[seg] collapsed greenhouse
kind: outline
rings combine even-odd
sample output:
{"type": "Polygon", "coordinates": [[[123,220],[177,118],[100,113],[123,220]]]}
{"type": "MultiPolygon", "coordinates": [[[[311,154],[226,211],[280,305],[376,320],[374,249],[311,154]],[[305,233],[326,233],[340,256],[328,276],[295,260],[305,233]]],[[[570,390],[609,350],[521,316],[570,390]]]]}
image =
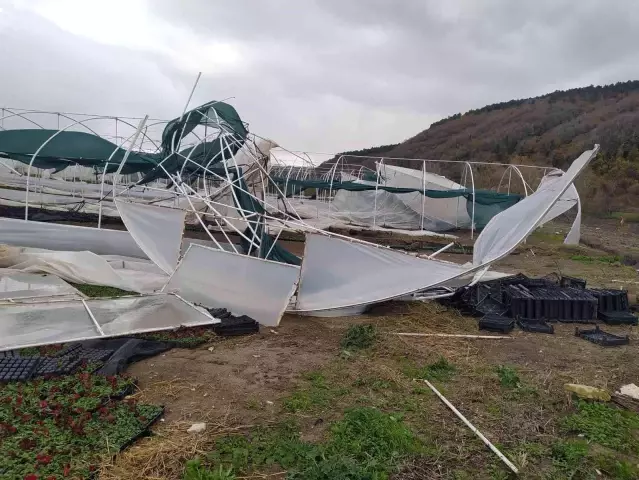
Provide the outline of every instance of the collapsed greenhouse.
{"type": "Polygon", "coordinates": [[[288,165],[278,160],[279,145],[252,133],[230,104],[212,101],[168,121],[2,109],[0,136],[0,280],[4,320],[0,326],[0,350],[218,322],[212,311],[219,308],[250,317],[267,326],[277,326],[285,311],[318,316],[360,312],[374,304],[392,299],[449,295],[458,287],[486,279],[492,264],[510,253],[539,226],[576,206],[578,212],[565,242],[578,244],[581,208],[574,180],[598,152],[598,145],[580,155],[566,172],[522,166],[411,159],[416,169],[393,164],[397,159],[371,159],[374,169],[343,156],[319,168],[295,152],[302,165],[288,165]],[[475,238],[472,262],[462,265],[437,259],[438,252],[423,258],[327,230],[334,225],[401,231],[453,240],[458,232],[468,231],[475,238]],[[139,294],[107,301],[88,300],[69,283],[111,286],[139,294]],[[491,191],[477,174],[486,167],[502,169],[500,185],[491,191]],[[303,256],[289,251],[280,237],[292,232],[303,235],[303,256]],[[436,171],[444,164],[459,169],[459,184],[436,171]]]}

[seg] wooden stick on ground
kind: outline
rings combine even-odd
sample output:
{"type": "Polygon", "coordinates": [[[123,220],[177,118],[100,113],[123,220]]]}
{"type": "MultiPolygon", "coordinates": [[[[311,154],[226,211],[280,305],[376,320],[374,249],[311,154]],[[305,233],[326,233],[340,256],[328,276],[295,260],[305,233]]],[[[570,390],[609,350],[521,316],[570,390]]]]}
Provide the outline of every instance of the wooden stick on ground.
{"type": "Polygon", "coordinates": [[[475,427],[440,393],[428,380],[423,380],[429,387],[456,415],[459,418],[501,459],[515,474],[519,474],[517,467],[504,455],[475,427]]]}
{"type": "Polygon", "coordinates": [[[398,336],[415,337],[441,337],[456,338],[479,339],[511,339],[514,337],[506,336],[477,335],[467,334],[455,334],[433,333],[393,333],[398,336]]]}

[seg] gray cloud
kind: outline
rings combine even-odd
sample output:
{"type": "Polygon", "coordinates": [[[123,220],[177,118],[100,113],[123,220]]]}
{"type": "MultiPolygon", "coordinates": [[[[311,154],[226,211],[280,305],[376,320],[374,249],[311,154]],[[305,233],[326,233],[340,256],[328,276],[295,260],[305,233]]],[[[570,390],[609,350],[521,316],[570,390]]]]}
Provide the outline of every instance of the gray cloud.
{"type": "Polygon", "coordinates": [[[114,45],[106,45],[104,39],[71,33],[54,24],[28,2],[0,13],[0,36],[3,71],[0,80],[0,103],[48,109],[73,109],[127,115],[171,117],[180,113],[198,69],[205,71],[193,103],[234,96],[233,103],[256,133],[270,136],[289,148],[328,152],[400,141],[417,133],[441,117],[494,102],[542,94],[555,89],[639,79],[639,4],[631,0],[613,2],[599,1],[544,0],[525,2],[505,0],[410,1],[376,0],[340,2],[336,0],[296,1],[273,0],[224,2],[155,0],[150,2],[130,0],[143,11],[145,29],[127,45],[127,25],[112,24],[114,45]],[[226,61],[224,51],[233,53],[226,61]]]}

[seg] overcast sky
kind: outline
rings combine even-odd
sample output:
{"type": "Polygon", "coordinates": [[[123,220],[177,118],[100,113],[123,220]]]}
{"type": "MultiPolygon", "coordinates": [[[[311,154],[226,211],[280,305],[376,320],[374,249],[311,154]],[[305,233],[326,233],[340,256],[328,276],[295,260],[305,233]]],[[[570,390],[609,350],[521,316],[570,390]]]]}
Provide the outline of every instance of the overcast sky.
{"type": "Polygon", "coordinates": [[[198,71],[204,73],[190,106],[229,97],[252,132],[272,138],[288,149],[333,152],[403,141],[442,117],[501,101],[538,95],[558,89],[639,79],[639,3],[635,0],[545,0],[525,1],[499,0],[0,0],[0,106],[106,114],[169,118],[180,115],[198,71]]]}

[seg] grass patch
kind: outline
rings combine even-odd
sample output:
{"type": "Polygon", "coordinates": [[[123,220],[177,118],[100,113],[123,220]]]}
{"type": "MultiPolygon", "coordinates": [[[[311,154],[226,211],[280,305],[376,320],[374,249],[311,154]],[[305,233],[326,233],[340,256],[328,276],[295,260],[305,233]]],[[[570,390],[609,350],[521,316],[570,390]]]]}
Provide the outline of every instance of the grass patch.
{"type": "Polygon", "coordinates": [[[577,412],[563,419],[562,426],[570,432],[582,434],[591,441],[623,453],[639,454],[639,416],[635,413],[601,403],[580,401],[577,405],[577,412]]]}
{"type": "Polygon", "coordinates": [[[537,230],[531,234],[530,238],[536,242],[552,244],[563,244],[564,239],[565,235],[563,234],[553,233],[537,230]]]}
{"type": "Polygon", "coordinates": [[[503,387],[512,389],[521,387],[521,381],[516,370],[512,367],[508,366],[500,365],[496,367],[495,371],[499,379],[500,385],[503,387]]]}
{"type": "MultiPolygon", "coordinates": [[[[396,471],[403,460],[422,451],[422,443],[404,423],[400,417],[371,408],[355,408],[345,412],[344,417],[331,426],[326,441],[320,444],[313,444],[301,440],[298,426],[292,422],[285,422],[270,428],[258,427],[245,436],[231,435],[220,438],[216,443],[215,450],[206,457],[214,471],[237,473],[241,475],[276,466],[288,470],[287,478],[291,480],[331,480],[335,479],[372,480],[386,480],[389,474],[396,471]]],[[[216,480],[230,477],[188,476],[184,480],[216,480]]],[[[201,476],[202,468],[198,462],[197,471],[201,476]]]]}
{"type": "Polygon", "coordinates": [[[72,286],[88,297],[94,298],[107,297],[119,297],[133,295],[139,295],[139,293],[122,290],[118,288],[100,285],[80,284],[71,283],[72,286]]]}
{"type": "Polygon", "coordinates": [[[285,410],[294,413],[328,407],[335,398],[346,395],[350,391],[347,387],[333,386],[329,384],[324,376],[321,372],[311,372],[304,375],[304,384],[285,399],[283,403],[285,410]]]}
{"type": "Polygon", "coordinates": [[[578,440],[570,440],[568,441],[559,441],[553,444],[551,449],[552,455],[552,461],[554,470],[553,475],[557,478],[573,478],[579,474],[578,479],[585,473],[586,464],[585,460],[589,451],[589,447],[586,441],[578,440]]]}
{"type": "Polygon", "coordinates": [[[617,264],[621,262],[621,257],[617,255],[599,256],[577,255],[571,255],[570,259],[578,262],[590,264],[591,263],[601,263],[610,265],[617,264]]]}
{"type": "Polygon", "coordinates": [[[626,223],[639,223],[639,213],[633,212],[612,212],[609,214],[609,218],[617,219],[619,220],[623,219],[626,223]]]}
{"type": "Polygon", "coordinates": [[[135,335],[140,338],[168,343],[175,347],[182,348],[195,348],[213,340],[216,336],[209,325],[200,327],[182,327],[172,330],[153,332],[135,335]]]}
{"type": "Polygon", "coordinates": [[[437,361],[424,367],[419,367],[409,366],[404,368],[404,374],[410,378],[433,380],[443,382],[451,380],[457,371],[456,367],[445,358],[441,356],[437,361]]]}
{"type": "Polygon", "coordinates": [[[187,462],[184,474],[184,480],[235,480],[236,478],[232,467],[226,469],[220,465],[216,470],[210,470],[203,466],[202,465],[200,459],[195,459],[187,462]]]}
{"type": "Polygon", "coordinates": [[[340,345],[342,349],[349,350],[356,350],[369,348],[374,344],[377,336],[375,326],[368,324],[362,325],[351,325],[341,340],[340,345]]]}
{"type": "Polygon", "coordinates": [[[636,480],[639,476],[639,468],[638,466],[627,461],[617,459],[609,455],[599,455],[594,458],[593,461],[597,469],[605,473],[616,480],[636,480]]]}

